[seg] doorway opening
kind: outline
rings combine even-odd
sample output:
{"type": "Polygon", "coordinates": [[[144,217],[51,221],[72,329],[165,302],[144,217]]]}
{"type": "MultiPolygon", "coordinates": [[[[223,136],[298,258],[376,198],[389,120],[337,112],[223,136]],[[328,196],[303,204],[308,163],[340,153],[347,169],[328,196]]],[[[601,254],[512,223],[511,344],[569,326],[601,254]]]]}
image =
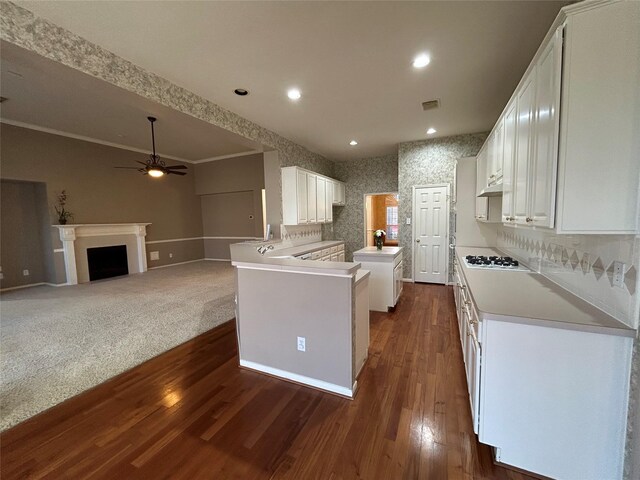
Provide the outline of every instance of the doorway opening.
{"type": "Polygon", "coordinates": [[[375,246],[373,233],[377,230],[384,230],[386,234],[384,241],[384,246],[398,246],[399,236],[399,226],[398,217],[399,197],[397,192],[386,192],[388,193],[365,194],[365,217],[364,246],[375,246]]]}

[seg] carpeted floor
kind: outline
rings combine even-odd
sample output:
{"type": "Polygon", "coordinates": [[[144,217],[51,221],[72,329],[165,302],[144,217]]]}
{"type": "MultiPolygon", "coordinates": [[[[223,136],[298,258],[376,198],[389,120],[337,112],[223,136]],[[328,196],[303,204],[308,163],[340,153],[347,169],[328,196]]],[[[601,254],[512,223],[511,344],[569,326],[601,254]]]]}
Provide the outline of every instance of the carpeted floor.
{"type": "Polygon", "coordinates": [[[0,295],[0,431],[5,429],[109,378],[192,338],[234,317],[235,280],[233,269],[229,263],[204,261],[154,270],[145,273],[68,287],[37,287],[7,292],[0,295]]]}

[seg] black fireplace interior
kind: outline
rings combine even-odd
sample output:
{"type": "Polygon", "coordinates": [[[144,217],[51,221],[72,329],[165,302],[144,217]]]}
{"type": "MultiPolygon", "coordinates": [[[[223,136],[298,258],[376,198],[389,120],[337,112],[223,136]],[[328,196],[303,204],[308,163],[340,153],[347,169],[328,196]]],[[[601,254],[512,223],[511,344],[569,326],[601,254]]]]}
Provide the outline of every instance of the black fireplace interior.
{"type": "Polygon", "coordinates": [[[129,274],[126,245],[115,246],[88,248],[87,251],[90,281],[92,281],[129,274]]]}

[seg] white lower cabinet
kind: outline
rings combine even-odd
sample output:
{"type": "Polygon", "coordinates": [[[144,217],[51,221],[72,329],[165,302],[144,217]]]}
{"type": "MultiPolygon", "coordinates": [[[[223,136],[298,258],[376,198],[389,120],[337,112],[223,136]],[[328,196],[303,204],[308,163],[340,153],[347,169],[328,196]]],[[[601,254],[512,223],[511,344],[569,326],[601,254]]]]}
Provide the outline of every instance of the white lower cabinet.
{"type": "Polygon", "coordinates": [[[494,447],[497,461],[549,478],[585,480],[622,479],[623,471],[630,369],[633,344],[633,338],[537,324],[532,320],[494,316],[477,310],[465,279],[463,267],[457,263],[454,272],[455,276],[454,293],[474,431],[480,442],[494,447]]]}
{"type": "Polygon", "coordinates": [[[385,247],[381,250],[377,250],[376,247],[366,247],[353,253],[353,261],[360,263],[362,269],[370,271],[369,291],[370,295],[370,310],[387,312],[389,308],[394,308],[402,291],[402,247],[385,247]]]}

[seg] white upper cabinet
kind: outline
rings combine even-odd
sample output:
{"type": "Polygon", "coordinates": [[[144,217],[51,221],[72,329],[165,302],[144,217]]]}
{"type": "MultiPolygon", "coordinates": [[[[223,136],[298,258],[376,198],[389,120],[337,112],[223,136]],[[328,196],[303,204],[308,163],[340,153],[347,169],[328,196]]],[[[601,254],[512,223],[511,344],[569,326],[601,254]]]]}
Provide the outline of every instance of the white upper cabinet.
{"type": "MultiPolygon", "coordinates": [[[[640,124],[640,9],[637,2],[582,2],[563,8],[538,51],[484,147],[496,152],[500,130],[504,136],[502,155],[503,181],[502,221],[508,224],[551,229],[560,234],[636,234],[640,232],[640,136],[637,132],[640,124]]],[[[493,170],[498,170],[493,166],[488,168],[489,181],[493,170]]]]}
{"type": "Polygon", "coordinates": [[[532,220],[532,225],[550,228],[554,226],[557,162],[558,155],[559,111],[562,50],[562,30],[558,29],[552,39],[543,50],[536,64],[535,132],[534,151],[530,177],[530,201],[529,216],[532,220]]]}
{"type": "Polygon", "coordinates": [[[326,184],[327,186],[326,178],[318,176],[316,179],[316,214],[318,223],[322,223],[326,222],[326,216],[327,204],[326,199],[327,191],[326,184]]]}
{"type": "Polygon", "coordinates": [[[536,89],[536,71],[534,67],[528,74],[517,93],[516,143],[516,151],[513,175],[513,215],[517,224],[526,224],[532,221],[529,215],[529,192],[530,166],[533,147],[534,127],[534,105],[536,89]]]}
{"type": "MultiPolygon", "coordinates": [[[[487,145],[477,154],[477,168],[476,173],[477,179],[476,190],[476,194],[479,194],[486,186],[487,157],[488,159],[487,145]]],[[[476,197],[476,210],[475,219],[479,221],[487,221],[488,213],[488,197],[476,197]]]]}
{"type": "Polygon", "coordinates": [[[333,188],[333,205],[345,205],[345,183],[335,180],[334,179],[333,188]]]}
{"type": "Polygon", "coordinates": [[[294,216],[299,224],[304,224],[308,223],[308,212],[307,181],[307,172],[303,171],[294,172],[296,180],[297,195],[295,190],[294,193],[294,197],[293,201],[295,201],[297,206],[297,215],[294,216]]]}
{"type": "Polygon", "coordinates": [[[512,101],[507,107],[503,120],[503,132],[504,136],[503,157],[503,173],[502,220],[504,222],[511,222],[515,221],[513,210],[514,195],[513,194],[513,180],[516,148],[516,125],[517,105],[517,101],[512,101]]]}
{"type": "Polygon", "coordinates": [[[561,233],[603,233],[634,234],[639,232],[640,138],[640,4],[636,1],[610,3],[582,9],[567,18],[563,65],[558,172],[558,193],[555,228],[561,233]]]}
{"type": "Polygon", "coordinates": [[[333,222],[333,211],[335,184],[340,184],[343,198],[345,192],[343,183],[301,168],[293,166],[281,168],[282,188],[283,224],[288,225],[298,225],[333,222]]]}

